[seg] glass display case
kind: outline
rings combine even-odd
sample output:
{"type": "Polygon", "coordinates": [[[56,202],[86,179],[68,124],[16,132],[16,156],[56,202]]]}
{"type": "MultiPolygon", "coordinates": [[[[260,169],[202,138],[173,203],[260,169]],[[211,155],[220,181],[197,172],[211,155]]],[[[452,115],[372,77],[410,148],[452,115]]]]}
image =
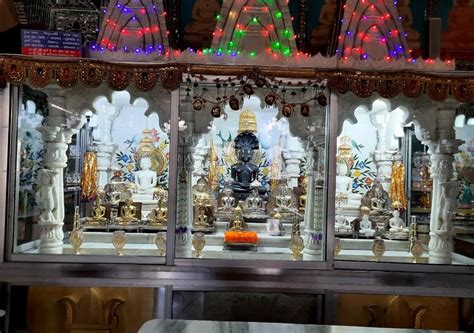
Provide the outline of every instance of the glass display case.
{"type": "Polygon", "coordinates": [[[54,254],[160,256],[164,256],[167,224],[169,157],[169,136],[166,130],[169,126],[170,92],[157,90],[152,98],[133,96],[127,91],[89,90],[85,97],[79,89],[66,92],[60,88],[52,86],[39,90],[35,90],[25,85],[20,88],[20,107],[14,113],[16,128],[10,144],[17,162],[16,168],[12,168],[10,183],[13,189],[10,198],[16,208],[13,213],[15,241],[12,253],[33,254],[54,254]]]}
{"type": "Polygon", "coordinates": [[[190,76],[181,89],[179,117],[177,228],[176,257],[181,258],[256,259],[325,261],[327,182],[327,128],[328,92],[323,82],[293,83],[289,81],[284,83],[261,76],[253,79],[221,78],[201,78],[197,80],[190,76]]]}
{"type": "Polygon", "coordinates": [[[464,265],[472,265],[472,252],[466,250],[472,242],[472,194],[469,184],[470,164],[472,160],[472,143],[474,132],[468,122],[458,121],[453,109],[441,125],[439,121],[433,125],[445,127],[434,132],[444,138],[439,141],[420,133],[420,123],[416,118],[416,112],[410,110],[410,103],[397,107],[392,107],[390,101],[376,98],[370,106],[362,105],[353,111],[356,122],[346,121],[342,124],[337,142],[336,209],[335,226],[336,248],[336,260],[430,263],[464,265]],[[449,238],[455,235],[454,241],[449,238]]]}

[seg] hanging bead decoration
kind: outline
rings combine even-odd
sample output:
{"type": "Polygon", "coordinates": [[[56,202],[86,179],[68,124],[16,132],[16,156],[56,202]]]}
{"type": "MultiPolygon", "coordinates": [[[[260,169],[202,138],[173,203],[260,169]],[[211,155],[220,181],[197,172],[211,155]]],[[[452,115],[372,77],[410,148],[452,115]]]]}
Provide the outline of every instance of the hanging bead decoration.
{"type": "Polygon", "coordinates": [[[215,90],[212,98],[207,96],[209,84],[204,81],[208,80],[203,76],[192,76],[190,73],[185,80],[187,84],[186,90],[188,94],[194,89],[194,98],[192,102],[193,110],[200,111],[205,109],[206,105],[210,105],[210,112],[213,117],[222,117],[227,118],[224,108],[228,105],[231,110],[236,111],[240,110],[242,99],[246,96],[251,96],[255,94],[257,89],[262,89],[266,91],[264,95],[264,102],[269,107],[276,107],[280,109],[285,117],[289,117],[294,113],[297,108],[304,117],[309,117],[312,104],[326,107],[328,103],[326,95],[324,94],[325,84],[319,81],[295,82],[285,82],[261,75],[257,70],[253,70],[250,74],[239,77],[230,77],[226,79],[214,79],[215,86],[215,90]],[[199,87],[199,81],[206,84],[201,90],[199,87]],[[232,94],[227,94],[229,88],[232,94]],[[312,94],[307,94],[311,88],[312,94]],[[290,96],[286,99],[287,91],[290,96]],[[297,92],[301,90],[301,95],[297,92]]]}

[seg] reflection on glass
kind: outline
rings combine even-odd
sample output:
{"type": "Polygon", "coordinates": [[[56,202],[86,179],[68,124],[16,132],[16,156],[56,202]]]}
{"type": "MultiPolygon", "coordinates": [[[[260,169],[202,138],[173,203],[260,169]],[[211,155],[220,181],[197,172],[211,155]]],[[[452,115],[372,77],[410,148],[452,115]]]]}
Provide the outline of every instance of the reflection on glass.
{"type": "Polygon", "coordinates": [[[26,253],[100,255],[116,255],[116,249],[121,255],[124,244],[122,231],[127,231],[128,245],[125,254],[157,256],[154,236],[157,231],[166,231],[167,207],[169,137],[161,127],[164,122],[169,121],[169,92],[162,92],[162,106],[151,106],[143,98],[131,99],[129,92],[115,92],[110,96],[102,96],[92,90],[85,97],[81,91],[71,90],[65,99],[60,88],[48,87],[42,92],[23,87],[23,103],[18,113],[18,132],[17,213],[15,253],[26,253]],[[81,110],[71,102],[76,101],[79,96],[91,100],[91,110],[81,110]],[[74,105],[68,109],[64,102],[74,105]],[[48,104],[48,110],[43,109],[48,104]]]}
{"type": "Polygon", "coordinates": [[[176,256],[180,258],[192,258],[191,240],[195,241],[200,233],[206,234],[206,245],[201,254],[203,258],[230,259],[323,260],[324,247],[323,232],[326,192],[324,175],[326,134],[325,128],[326,116],[325,108],[316,101],[317,96],[326,105],[327,100],[320,89],[305,88],[301,94],[302,88],[259,86],[251,81],[241,85],[232,83],[223,93],[222,85],[205,83],[183,86],[179,117],[187,126],[179,131],[179,164],[176,256]],[[294,104],[281,104],[284,95],[294,96],[294,104]],[[301,234],[293,235],[290,230],[301,230],[301,234]],[[286,118],[283,111],[289,108],[291,112],[286,118]]]}
{"type": "Polygon", "coordinates": [[[335,217],[336,259],[344,260],[413,263],[472,264],[474,219],[472,196],[465,196],[466,185],[461,186],[460,180],[466,181],[463,166],[468,171],[473,152],[472,146],[474,130],[466,123],[457,121],[455,129],[456,138],[468,143],[459,147],[460,152],[454,156],[446,150],[438,153],[445,141],[436,146],[431,142],[429,148],[415,138],[416,124],[405,124],[409,113],[404,108],[390,109],[390,104],[383,100],[376,100],[370,110],[360,107],[354,111],[356,123],[344,122],[337,141],[338,145],[336,183],[335,217]],[[456,160],[454,168],[450,166],[452,159],[456,160]]]}

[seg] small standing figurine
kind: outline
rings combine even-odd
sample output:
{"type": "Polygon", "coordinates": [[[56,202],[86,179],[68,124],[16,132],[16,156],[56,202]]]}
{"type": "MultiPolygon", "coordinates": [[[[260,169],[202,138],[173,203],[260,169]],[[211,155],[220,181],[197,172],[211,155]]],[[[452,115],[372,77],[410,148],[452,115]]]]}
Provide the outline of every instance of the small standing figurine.
{"type": "Polygon", "coordinates": [[[57,171],[46,169],[41,169],[38,173],[38,185],[41,187],[37,194],[38,201],[41,202],[42,208],[41,213],[39,217],[40,221],[55,221],[56,219],[55,213],[57,206],[55,195],[55,183],[58,173],[57,171]]]}
{"type": "Polygon", "coordinates": [[[304,213],[306,205],[307,197],[308,178],[306,176],[303,181],[303,193],[299,198],[299,209],[300,213],[304,213]]]}
{"type": "Polygon", "coordinates": [[[121,225],[125,225],[134,224],[138,222],[138,220],[136,216],[137,212],[137,208],[136,207],[131,199],[128,199],[125,203],[121,208],[120,212],[120,216],[117,220],[120,226],[121,225]]]}

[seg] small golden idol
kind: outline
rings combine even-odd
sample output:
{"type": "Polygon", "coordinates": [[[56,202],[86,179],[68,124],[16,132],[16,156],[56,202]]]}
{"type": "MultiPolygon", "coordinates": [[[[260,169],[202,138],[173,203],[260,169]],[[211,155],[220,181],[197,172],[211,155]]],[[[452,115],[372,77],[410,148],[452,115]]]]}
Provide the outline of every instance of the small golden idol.
{"type": "Polygon", "coordinates": [[[123,255],[122,251],[126,244],[127,240],[125,231],[121,230],[116,230],[118,231],[114,231],[112,241],[113,246],[114,246],[117,251],[117,253],[119,256],[123,255]]]}
{"type": "Polygon", "coordinates": [[[291,246],[292,256],[293,260],[301,260],[302,258],[302,252],[304,248],[304,241],[302,237],[300,236],[296,236],[296,235],[291,237],[291,246]]]}
{"type": "Polygon", "coordinates": [[[384,254],[386,249],[383,239],[375,239],[372,246],[372,251],[375,257],[375,261],[378,262],[380,261],[384,254]]]}
{"type": "Polygon", "coordinates": [[[157,245],[158,251],[158,255],[161,256],[165,256],[166,254],[166,240],[165,235],[167,235],[163,232],[158,232],[156,235],[155,242],[156,247],[157,245]]]}
{"type": "Polygon", "coordinates": [[[128,199],[125,203],[121,208],[120,213],[120,217],[117,218],[118,224],[121,225],[126,225],[135,224],[139,221],[138,220],[136,216],[137,212],[137,209],[134,203],[131,199],[128,199]]]}
{"type": "Polygon", "coordinates": [[[196,256],[197,258],[201,258],[202,251],[204,248],[206,244],[205,238],[205,234],[204,233],[196,232],[193,237],[192,244],[195,250],[196,256]]]}

